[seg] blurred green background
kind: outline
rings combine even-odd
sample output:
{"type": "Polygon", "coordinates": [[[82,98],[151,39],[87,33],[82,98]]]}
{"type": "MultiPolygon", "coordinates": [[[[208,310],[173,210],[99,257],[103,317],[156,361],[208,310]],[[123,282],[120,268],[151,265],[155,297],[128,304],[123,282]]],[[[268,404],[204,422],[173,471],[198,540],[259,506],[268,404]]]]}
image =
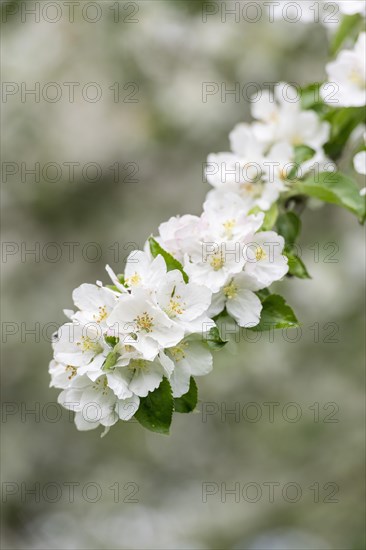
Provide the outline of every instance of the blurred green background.
{"type": "MultiPolygon", "coordinates": [[[[9,549],[317,549],[364,549],[364,439],[363,302],[364,235],[355,218],[335,207],[312,208],[303,216],[302,254],[313,280],[289,280],[279,286],[302,323],[300,332],[277,333],[273,342],[265,334],[255,343],[243,338],[237,355],[217,353],[213,374],[199,380],[199,413],[174,417],[170,438],[147,432],[136,423],[118,423],[103,440],[99,430],[79,434],[67,412],[55,408],[58,391],[50,389],[47,369],[52,353],[48,336],[65,320],[61,309],[72,306],[71,291],[83,282],[107,281],[105,263],[119,272],[130,250],[142,246],[147,236],[173,214],[199,214],[208,188],[201,174],[208,153],[228,150],[228,133],[237,122],[250,120],[248,100],[218,93],[202,100],[202,83],[211,81],[228,88],[283,80],[303,84],[323,79],[328,52],[326,29],[318,25],[240,21],[221,22],[220,13],[202,20],[202,1],[166,1],[96,2],[103,14],[95,24],[89,21],[100,14],[93,5],[84,15],[76,5],[74,22],[69,22],[68,9],[61,1],[62,17],[52,24],[56,11],[21,17],[24,2],[2,3],[6,13],[2,39],[3,81],[20,87],[2,103],[3,123],[2,160],[18,173],[2,177],[3,232],[2,369],[2,547],[9,549]],[[41,92],[50,81],[60,85],[63,97],[53,103],[44,99],[41,92]],[[91,102],[82,97],[81,88],[92,81],[103,91],[99,101],[91,102]],[[40,102],[30,95],[21,96],[22,84],[33,89],[39,82],[40,102]],[[40,181],[21,172],[32,167],[40,162],[40,181]],[[97,163],[98,177],[93,183],[93,168],[83,177],[82,169],[89,163],[97,163]],[[54,163],[63,170],[58,182],[52,167],[42,175],[47,163],[54,163]],[[69,102],[67,82],[76,82],[74,103],[69,102]],[[70,180],[66,163],[76,162],[74,182],[70,180]],[[118,181],[110,167],[119,162],[118,181]],[[270,499],[268,482],[274,482],[274,497],[270,499]],[[274,417],[270,418],[268,403],[274,403],[274,417]],[[240,491],[225,496],[225,488],[240,491]],[[236,415],[224,413],[226,409],[236,409],[236,415]],[[70,484],[74,484],[74,498],[70,498],[70,484]],[[36,248],[37,256],[24,252],[36,248]],[[113,97],[119,82],[119,98],[113,97]]],[[[52,98],[57,87],[45,89],[52,98]]]]}

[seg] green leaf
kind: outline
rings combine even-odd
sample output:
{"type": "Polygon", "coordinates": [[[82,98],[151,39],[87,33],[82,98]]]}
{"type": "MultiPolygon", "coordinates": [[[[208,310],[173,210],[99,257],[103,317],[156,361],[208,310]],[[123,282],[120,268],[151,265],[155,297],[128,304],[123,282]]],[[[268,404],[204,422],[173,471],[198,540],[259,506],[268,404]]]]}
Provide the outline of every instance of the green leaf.
{"type": "Polygon", "coordinates": [[[104,338],[106,342],[107,343],[112,347],[114,348],[117,344],[119,342],[119,338],[118,337],[110,336],[105,336],[104,338]]]}
{"type": "Polygon", "coordinates": [[[267,231],[272,229],[276,222],[278,215],[278,208],[276,203],[273,203],[269,210],[265,212],[265,215],[262,227],[261,226],[261,231],[267,231]]]}
{"type": "Polygon", "coordinates": [[[315,150],[310,147],[306,145],[300,145],[295,147],[295,152],[294,161],[297,165],[302,163],[308,160],[312,159],[316,152],[315,150]]]}
{"type": "Polygon", "coordinates": [[[152,237],[150,237],[149,240],[151,254],[152,254],[154,258],[160,254],[164,259],[166,263],[168,271],[174,270],[178,270],[182,273],[184,281],[188,284],[188,276],[185,272],[181,263],[177,260],[169,253],[163,249],[157,241],[152,237]]]}
{"type": "Polygon", "coordinates": [[[304,264],[300,258],[295,254],[290,253],[292,252],[285,252],[288,259],[289,271],[288,273],[293,276],[302,279],[311,279],[311,278],[304,264]]]}
{"type": "Polygon", "coordinates": [[[366,111],[364,107],[353,107],[349,108],[333,109],[323,118],[331,124],[331,136],[329,142],[323,147],[327,155],[334,160],[336,160],[340,157],[349,138],[354,129],[360,124],[364,123],[366,111]]]}
{"type": "Polygon", "coordinates": [[[272,294],[264,299],[262,303],[263,308],[261,314],[261,319],[258,325],[249,329],[257,332],[270,330],[271,329],[278,329],[294,327],[298,327],[298,322],[296,316],[291,308],[280,295],[272,294]]]}
{"type": "Polygon", "coordinates": [[[267,287],[265,289],[258,290],[255,294],[258,296],[262,303],[270,294],[271,294],[267,287]]]}
{"type": "Polygon", "coordinates": [[[173,411],[173,400],[171,388],[168,380],[164,377],[159,387],[145,397],[140,399],[140,405],[138,410],[135,414],[135,417],[140,424],[146,428],[152,431],[163,434],[169,434],[169,429],[171,424],[173,411]]]}
{"type": "Polygon", "coordinates": [[[103,370],[108,370],[112,368],[116,363],[119,355],[117,352],[111,351],[107,356],[105,361],[103,365],[103,370]]]}
{"type": "Polygon", "coordinates": [[[191,377],[190,382],[189,391],[185,394],[179,398],[174,398],[174,410],[179,413],[188,413],[192,412],[195,408],[197,404],[198,396],[198,391],[196,383],[193,377],[191,377]]]}
{"type": "Polygon", "coordinates": [[[331,51],[332,55],[336,54],[346,39],[350,38],[356,38],[358,34],[363,28],[363,17],[359,14],[354,14],[352,15],[345,15],[342,20],[333,38],[331,45],[331,51]]]}
{"type": "Polygon", "coordinates": [[[206,336],[204,336],[204,340],[207,344],[210,349],[215,350],[219,350],[223,348],[227,343],[227,341],[223,341],[221,338],[219,330],[217,326],[213,327],[212,327],[206,336]]]}
{"type": "Polygon", "coordinates": [[[325,172],[310,177],[302,181],[296,182],[294,186],[298,192],[321,200],[325,202],[338,205],[347,209],[356,215],[362,222],[365,214],[365,203],[364,198],[360,195],[360,191],[356,182],[352,179],[339,172],[325,172]]]}
{"type": "Polygon", "coordinates": [[[325,104],[321,96],[320,91],[322,83],[315,83],[305,87],[301,91],[301,106],[303,110],[313,110],[319,113],[329,112],[329,106],[325,104]]]}
{"type": "Polygon", "coordinates": [[[287,212],[279,216],[276,224],[277,232],[284,237],[287,246],[292,247],[295,243],[300,233],[301,229],[301,221],[299,217],[293,212],[287,212]]]}

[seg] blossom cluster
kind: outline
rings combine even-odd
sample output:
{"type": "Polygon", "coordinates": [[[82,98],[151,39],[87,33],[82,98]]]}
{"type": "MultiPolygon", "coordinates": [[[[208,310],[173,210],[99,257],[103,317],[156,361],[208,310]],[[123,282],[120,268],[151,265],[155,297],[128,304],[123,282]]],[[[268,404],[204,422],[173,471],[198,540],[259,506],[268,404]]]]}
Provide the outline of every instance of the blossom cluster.
{"type": "Polygon", "coordinates": [[[275,86],[274,93],[270,91],[263,91],[259,100],[252,103],[252,115],[256,121],[251,124],[238,124],[230,134],[231,152],[209,155],[205,177],[214,188],[210,196],[215,196],[217,201],[229,191],[239,195],[246,202],[246,213],[255,207],[266,211],[277,201],[281,193],[289,190],[292,181],[304,176],[312,170],[321,171],[331,169],[332,165],[324,153],[323,146],[330,138],[330,123],[321,121],[316,113],[310,110],[302,110],[298,90],[286,83],[280,83],[275,86]],[[304,148],[307,156],[301,158],[304,148]]]}
{"type": "Polygon", "coordinates": [[[76,412],[75,421],[80,430],[92,429],[100,424],[108,428],[119,420],[129,420],[138,410],[140,399],[157,389],[165,376],[169,380],[174,398],[188,393],[191,378],[208,374],[212,369],[212,356],[205,337],[215,325],[213,318],[226,310],[241,327],[253,327],[259,323],[262,304],[255,292],[282,278],[288,271],[287,258],[283,255],[284,239],[272,231],[260,231],[264,219],[263,212],[246,216],[241,199],[228,193],[222,203],[211,197],[204,203],[204,211],[200,217],[188,215],[171,219],[160,226],[156,244],[176,258],[179,269],[169,269],[164,254],[152,255],[148,240],[144,251],[133,251],[128,257],[124,275],[117,275],[107,266],[113,285],[109,288],[100,284],[83,284],[73,292],[73,300],[78,311],[65,310],[69,322],[60,327],[53,344],[54,358],[50,365],[51,385],[63,390],[58,398],[60,403],[76,412]]]}
{"type": "MultiPolygon", "coordinates": [[[[58,402],[74,412],[77,429],[89,430],[102,425],[106,431],[120,419],[126,421],[135,416],[143,425],[156,430],[165,405],[152,397],[162,387],[171,412],[175,406],[181,413],[194,392],[193,378],[208,374],[214,365],[211,350],[212,330],[219,342],[217,320],[225,316],[240,327],[253,328],[259,326],[264,309],[264,296],[272,296],[271,307],[284,304],[282,297],[270,295],[268,287],[288,274],[304,278],[309,277],[305,267],[292,251],[293,242],[286,238],[297,236],[300,223],[294,213],[286,211],[287,199],[291,197],[293,182],[301,182],[296,192],[343,206],[363,219],[364,213],[356,183],[340,175],[334,187],[325,179],[323,188],[317,179],[316,184],[301,183],[318,165],[318,173],[331,165],[326,152],[336,146],[334,158],[339,154],[339,135],[332,146],[332,117],[336,109],[325,120],[316,109],[303,109],[296,90],[288,84],[278,83],[273,92],[263,92],[260,99],[252,104],[253,123],[237,125],[230,134],[231,152],[209,155],[206,170],[207,180],[213,188],[208,192],[201,216],[187,215],[173,217],[159,226],[158,235],[147,240],[143,250],[136,250],[129,255],[123,274],[116,275],[110,267],[106,268],[113,284],[83,284],[72,293],[76,310],[64,310],[69,321],[60,327],[53,341],[54,357],[50,364],[51,386],[61,389],[58,402]],[[287,224],[293,225],[291,232],[278,225],[280,207],[287,224]]],[[[366,35],[362,33],[353,49],[341,52],[336,61],[327,66],[328,75],[338,80],[339,107],[359,106],[365,105],[365,94],[360,91],[365,82],[365,68],[360,61],[366,35]]],[[[365,173],[365,151],[356,155],[354,165],[358,172],[365,173]]],[[[349,126],[349,111],[345,109],[344,117],[349,126]]],[[[291,319],[286,308],[283,321],[291,319]]],[[[193,398],[189,409],[193,410],[195,403],[193,398]]],[[[323,107],[328,108],[324,97],[323,107]]]]}

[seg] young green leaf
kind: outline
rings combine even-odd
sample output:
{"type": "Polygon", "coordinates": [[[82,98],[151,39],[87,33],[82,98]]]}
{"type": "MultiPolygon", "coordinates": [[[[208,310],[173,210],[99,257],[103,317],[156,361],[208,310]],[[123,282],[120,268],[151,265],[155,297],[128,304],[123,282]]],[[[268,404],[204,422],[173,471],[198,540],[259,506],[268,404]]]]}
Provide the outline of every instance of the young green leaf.
{"type": "Polygon", "coordinates": [[[295,184],[296,190],[300,193],[319,199],[325,202],[335,204],[344,207],[356,215],[362,222],[365,214],[365,203],[364,198],[360,195],[359,188],[356,182],[352,179],[339,172],[332,173],[328,172],[324,172],[310,177],[295,184]]]}
{"type": "Polygon", "coordinates": [[[105,336],[104,338],[106,342],[107,343],[112,347],[114,348],[117,344],[119,342],[119,338],[118,337],[110,336],[105,336]]]}
{"type": "Polygon", "coordinates": [[[295,243],[300,233],[301,229],[301,221],[299,217],[293,212],[287,212],[279,216],[276,224],[277,232],[284,237],[287,246],[292,247],[295,243]]]}
{"type": "Polygon", "coordinates": [[[168,252],[164,250],[156,240],[152,237],[149,238],[150,251],[154,258],[160,254],[164,259],[166,263],[168,271],[175,270],[179,270],[182,274],[183,278],[186,283],[189,281],[188,276],[185,272],[181,263],[177,260],[168,252]]]}
{"type": "Polygon", "coordinates": [[[205,342],[207,342],[208,347],[213,350],[219,350],[223,348],[227,343],[227,341],[223,341],[221,338],[219,330],[217,326],[213,327],[212,327],[208,333],[204,338],[205,342]]]}
{"type": "Polygon", "coordinates": [[[301,106],[303,110],[313,110],[319,113],[326,112],[330,109],[324,102],[321,96],[320,89],[323,83],[315,83],[305,87],[301,91],[301,106]]]}
{"type": "Polygon", "coordinates": [[[294,162],[297,165],[304,163],[304,162],[313,158],[316,152],[315,150],[308,146],[304,145],[300,145],[295,147],[295,151],[294,162]]]}
{"type": "Polygon", "coordinates": [[[299,326],[296,316],[291,308],[280,295],[272,294],[261,302],[263,307],[261,314],[261,319],[258,325],[249,329],[257,332],[270,330],[271,329],[277,329],[295,327],[299,326]]]}
{"type": "Polygon", "coordinates": [[[285,252],[288,259],[289,270],[288,274],[301,279],[309,279],[311,278],[303,262],[297,255],[290,252],[285,252]]]}
{"type": "Polygon", "coordinates": [[[276,222],[278,215],[278,208],[276,203],[273,203],[269,210],[265,212],[265,214],[263,224],[261,228],[262,231],[267,231],[272,230],[276,222]]]}
{"type": "Polygon", "coordinates": [[[354,129],[360,124],[364,123],[365,119],[365,107],[352,107],[350,108],[331,109],[324,119],[331,123],[331,135],[330,139],[324,147],[325,152],[331,159],[336,160],[340,157],[349,138],[354,129]]]}
{"type": "Polygon", "coordinates": [[[331,45],[331,51],[332,55],[336,54],[346,39],[352,37],[356,38],[358,34],[362,29],[364,24],[363,18],[360,14],[356,13],[351,15],[345,15],[342,20],[336,32],[333,37],[331,45]]]}
{"type": "Polygon", "coordinates": [[[259,290],[255,293],[259,298],[261,301],[262,302],[271,294],[268,288],[267,288],[259,290]]]}
{"type": "Polygon", "coordinates": [[[198,396],[198,391],[196,383],[193,377],[191,377],[190,382],[189,391],[185,394],[179,398],[174,398],[174,410],[179,413],[188,413],[192,412],[195,408],[197,404],[198,396]]]}
{"type": "Polygon", "coordinates": [[[168,380],[164,377],[159,387],[145,397],[140,399],[140,405],[138,410],[135,414],[135,417],[141,425],[150,430],[162,434],[169,434],[169,430],[171,423],[173,411],[173,403],[172,391],[168,380]]]}

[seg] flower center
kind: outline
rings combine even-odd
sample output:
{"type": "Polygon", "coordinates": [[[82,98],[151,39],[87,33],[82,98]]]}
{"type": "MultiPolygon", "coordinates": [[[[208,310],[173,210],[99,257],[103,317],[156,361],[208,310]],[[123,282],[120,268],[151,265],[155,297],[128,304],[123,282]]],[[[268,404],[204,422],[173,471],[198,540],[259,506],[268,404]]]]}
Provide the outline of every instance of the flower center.
{"type": "Polygon", "coordinates": [[[249,182],[245,182],[240,185],[240,191],[245,195],[249,194],[250,195],[254,198],[258,198],[260,197],[262,193],[262,189],[263,185],[259,182],[255,183],[256,184],[249,182]]]}
{"type": "MultiPolygon", "coordinates": [[[[293,146],[298,146],[302,145],[304,141],[303,137],[298,134],[296,134],[292,137],[291,142],[293,146]]],[[[282,170],[281,171],[282,173],[282,170]]]]}
{"type": "Polygon", "coordinates": [[[238,287],[233,283],[235,282],[231,281],[230,284],[223,289],[224,291],[225,296],[230,300],[236,297],[237,295],[238,287]]]}
{"type": "Polygon", "coordinates": [[[352,83],[364,89],[366,87],[366,83],[360,72],[357,69],[353,68],[350,73],[350,74],[349,78],[352,83]]]}
{"type": "Polygon", "coordinates": [[[233,230],[236,224],[236,220],[234,219],[230,219],[223,223],[223,225],[225,232],[227,238],[231,238],[233,234],[233,230]]]}
{"type": "Polygon", "coordinates": [[[284,169],[286,168],[281,168],[279,171],[279,176],[282,181],[286,181],[288,178],[288,172],[284,169]]]}
{"type": "Polygon", "coordinates": [[[213,255],[212,255],[210,263],[211,267],[215,270],[213,271],[218,271],[224,267],[225,263],[222,252],[221,253],[217,253],[213,255]]]}
{"type": "Polygon", "coordinates": [[[70,380],[75,376],[76,376],[77,372],[77,368],[73,366],[69,365],[68,364],[65,368],[66,372],[68,372],[70,373],[68,377],[69,381],[70,380]]]}
{"type": "Polygon", "coordinates": [[[185,350],[189,347],[187,342],[181,342],[180,344],[174,347],[169,350],[175,361],[178,362],[185,358],[186,356],[185,350]]]}
{"type": "Polygon", "coordinates": [[[93,386],[93,389],[97,391],[102,391],[102,395],[107,395],[108,393],[108,384],[107,377],[105,376],[98,378],[95,382],[93,386]]]}
{"type": "Polygon", "coordinates": [[[147,367],[147,361],[142,359],[132,359],[129,364],[129,368],[133,370],[139,369],[140,370],[145,370],[147,367]]]}
{"type": "Polygon", "coordinates": [[[140,284],[141,280],[141,278],[140,276],[136,271],[132,276],[126,279],[125,282],[128,286],[136,286],[140,284]]]}
{"type": "Polygon", "coordinates": [[[98,311],[99,312],[98,315],[94,315],[94,319],[95,319],[97,323],[99,323],[105,320],[108,314],[107,311],[106,306],[99,306],[98,311]]]}
{"type": "Polygon", "coordinates": [[[148,333],[152,332],[152,329],[154,325],[153,321],[153,317],[151,316],[146,312],[145,312],[141,315],[137,316],[134,320],[139,330],[144,331],[148,333]]]}
{"type": "Polygon", "coordinates": [[[256,248],[255,257],[257,261],[259,261],[264,260],[267,256],[267,255],[263,248],[259,246],[256,248]]]}
{"type": "Polygon", "coordinates": [[[91,351],[97,354],[103,351],[103,349],[102,345],[98,342],[92,341],[89,337],[83,336],[82,336],[81,341],[76,343],[79,347],[80,346],[82,353],[86,352],[91,351]]]}
{"type": "Polygon", "coordinates": [[[166,310],[166,312],[170,317],[174,317],[177,315],[182,315],[185,311],[185,307],[184,309],[185,303],[178,300],[182,300],[180,296],[176,296],[173,298],[171,298],[168,306],[166,310]]]}

